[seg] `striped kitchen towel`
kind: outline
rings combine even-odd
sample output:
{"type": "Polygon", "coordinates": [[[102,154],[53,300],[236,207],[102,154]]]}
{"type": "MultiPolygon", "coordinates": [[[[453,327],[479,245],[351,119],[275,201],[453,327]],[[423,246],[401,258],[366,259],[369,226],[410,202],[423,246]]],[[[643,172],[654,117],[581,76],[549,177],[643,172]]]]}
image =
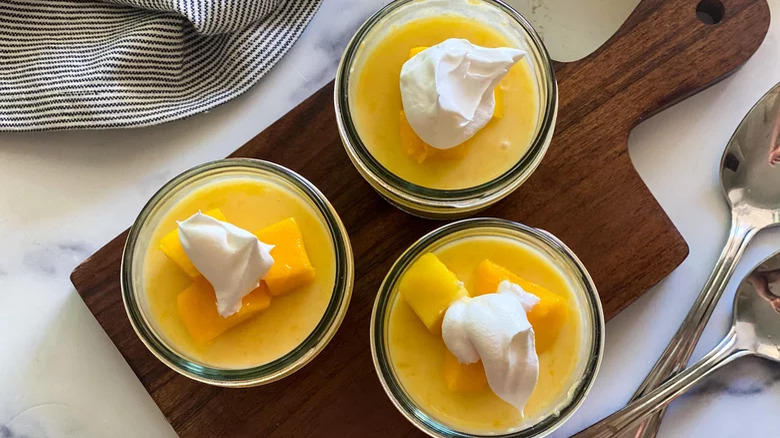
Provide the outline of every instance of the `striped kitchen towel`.
{"type": "Polygon", "coordinates": [[[182,118],[211,109],[236,97],[253,85],[288,51],[313,16],[322,0],[0,0],[0,131],[15,131],[133,127],[153,125],[182,118]]]}

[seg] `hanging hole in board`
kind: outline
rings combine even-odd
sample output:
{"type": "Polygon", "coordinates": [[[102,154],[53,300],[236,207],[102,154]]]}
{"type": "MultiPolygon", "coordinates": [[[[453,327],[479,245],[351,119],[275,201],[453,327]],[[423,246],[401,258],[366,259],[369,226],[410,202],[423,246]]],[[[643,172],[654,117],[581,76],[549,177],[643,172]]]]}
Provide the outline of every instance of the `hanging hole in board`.
{"type": "Polygon", "coordinates": [[[725,9],[722,3],[718,0],[701,0],[696,7],[696,17],[702,22],[706,24],[716,24],[722,21],[725,15],[725,9]]]}

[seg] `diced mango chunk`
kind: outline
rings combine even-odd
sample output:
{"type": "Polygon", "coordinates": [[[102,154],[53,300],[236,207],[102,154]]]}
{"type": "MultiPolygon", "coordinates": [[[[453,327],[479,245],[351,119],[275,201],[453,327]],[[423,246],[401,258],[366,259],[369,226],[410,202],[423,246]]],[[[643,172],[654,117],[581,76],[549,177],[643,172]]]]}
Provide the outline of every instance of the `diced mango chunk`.
{"type": "Polygon", "coordinates": [[[400,111],[400,137],[402,145],[406,154],[413,158],[418,163],[422,163],[435,152],[434,148],[422,141],[418,135],[413,130],[409,124],[404,111],[400,111]]]}
{"type": "Polygon", "coordinates": [[[503,90],[499,86],[494,87],[494,96],[495,104],[494,111],[492,117],[494,119],[498,119],[503,118],[504,114],[504,95],[503,90]]]}
{"type": "Polygon", "coordinates": [[[434,148],[423,141],[416,133],[410,125],[404,111],[401,111],[399,120],[400,138],[404,151],[418,163],[423,163],[427,158],[448,159],[454,159],[463,158],[466,154],[466,143],[462,144],[449,149],[442,150],[434,148]]]}
{"type": "Polygon", "coordinates": [[[481,361],[470,364],[460,364],[458,360],[450,351],[445,348],[444,371],[444,377],[449,390],[456,392],[478,392],[485,388],[487,381],[485,372],[481,361]]]}
{"type": "Polygon", "coordinates": [[[404,274],[400,281],[399,288],[400,294],[432,333],[437,334],[441,333],[441,325],[444,314],[451,303],[462,297],[469,295],[457,277],[433,253],[427,253],[414,262],[404,274]]]}
{"type": "Polygon", "coordinates": [[[475,288],[471,293],[475,296],[496,292],[500,282],[506,280],[518,285],[527,292],[537,296],[540,300],[528,313],[528,319],[534,329],[535,335],[536,349],[539,354],[552,346],[568,316],[569,309],[566,300],[562,297],[534,283],[521,278],[505,268],[488,260],[484,260],[477,266],[475,288]]]}
{"type": "Polygon", "coordinates": [[[425,46],[418,46],[410,49],[409,52],[408,58],[412,58],[414,56],[418,54],[429,47],[425,46]]]}
{"type": "Polygon", "coordinates": [[[275,245],[270,253],[274,260],[274,264],[264,279],[271,295],[278,296],[295,290],[313,281],[315,277],[315,270],[310,261],[304,246],[303,237],[296,221],[291,217],[258,231],[255,235],[264,243],[275,245]]]}
{"type": "Polygon", "coordinates": [[[195,279],[192,285],[180,293],[177,297],[177,306],[180,318],[192,338],[199,342],[204,343],[212,340],[229,329],[243,322],[269,307],[271,299],[264,282],[243,298],[241,309],[236,313],[225,318],[218,313],[216,303],[216,296],[214,290],[208,281],[201,277],[195,279]]]}
{"type": "MultiPolygon", "coordinates": [[[[189,276],[194,278],[200,276],[200,273],[192,263],[186,254],[183,247],[180,242],[178,232],[178,227],[164,236],[161,240],[158,247],[189,276]]],[[[226,221],[224,214],[218,209],[213,209],[203,213],[220,221],[226,221]]]]}

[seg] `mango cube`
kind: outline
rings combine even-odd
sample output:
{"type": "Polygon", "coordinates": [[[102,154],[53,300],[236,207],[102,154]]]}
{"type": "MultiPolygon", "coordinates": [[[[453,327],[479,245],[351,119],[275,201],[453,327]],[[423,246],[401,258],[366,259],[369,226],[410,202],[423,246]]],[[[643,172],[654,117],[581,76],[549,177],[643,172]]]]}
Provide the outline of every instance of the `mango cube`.
{"type": "Polygon", "coordinates": [[[504,95],[503,90],[499,86],[494,87],[494,96],[495,104],[494,111],[492,117],[494,119],[498,119],[503,118],[504,114],[504,95]]]}
{"type": "Polygon", "coordinates": [[[417,135],[409,124],[404,111],[400,111],[400,133],[401,143],[407,155],[411,156],[418,164],[422,163],[435,152],[434,148],[427,144],[417,135]]]}
{"type": "Polygon", "coordinates": [[[204,343],[212,340],[226,331],[254,316],[270,306],[271,299],[266,286],[263,283],[243,298],[241,309],[236,313],[225,318],[218,313],[216,303],[216,296],[214,290],[208,281],[201,277],[195,279],[192,285],[180,293],[177,297],[177,306],[179,315],[185,327],[193,339],[199,342],[204,343]]]}
{"type": "Polygon", "coordinates": [[[264,243],[275,245],[270,253],[274,260],[274,263],[264,280],[271,295],[278,296],[295,290],[313,281],[315,277],[315,269],[311,264],[304,246],[302,234],[294,218],[289,218],[258,231],[255,235],[264,243]]]}
{"type": "Polygon", "coordinates": [[[445,348],[444,371],[444,377],[449,390],[456,392],[478,392],[485,388],[487,381],[485,372],[481,361],[470,364],[460,364],[458,360],[450,351],[445,348]]]}
{"type": "Polygon", "coordinates": [[[462,297],[469,295],[455,274],[448,269],[434,254],[429,253],[422,256],[411,265],[400,280],[399,291],[402,297],[432,333],[437,334],[441,333],[441,325],[444,314],[451,303],[462,297]]]}
{"type": "MultiPolygon", "coordinates": [[[[164,236],[157,247],[161,250],[189,276],[194,278],[200,276],[200,273],[192,263],[186,254],[183,247],[180,242],[178,232],[178,227],[164,236]]],[[[218,209],[213,209],[203,213],[220,221],[226,221],[224,214],[218,209]]]]}
{"type": "Polygon", "coordinates": [[[535,335],[536,349],[538,353],[545,351],[553,344],[568,316],[569,309],[566,300],[562,297],[534,283],[521,278],[505,268],[488,260],[484,260],[477,266],[475,288],[472,292],[474,296],[496,292],[500,282],[507,280],[522,287],[525,291],[539,297],[540,301],[528,313],[528,319],[534,329],[535,335]]]}
{"type": "Polygon", "coordinates": [[[466,143],[444,150],[437,149],[424,142],[416,133],[410,125],[404,111],[401,111],[399,121],[400,139],[405,152],[410,156],[418,163],[422,163],[428,158],[451,159],[456,159],[464,157],[466,153],[466,143]]]}
{"type": "Polygon", "coordinates": [[[429,48],[426,46],[418,46],[410,49],[408,57],[409,59],[426,49],[429,48]]]}

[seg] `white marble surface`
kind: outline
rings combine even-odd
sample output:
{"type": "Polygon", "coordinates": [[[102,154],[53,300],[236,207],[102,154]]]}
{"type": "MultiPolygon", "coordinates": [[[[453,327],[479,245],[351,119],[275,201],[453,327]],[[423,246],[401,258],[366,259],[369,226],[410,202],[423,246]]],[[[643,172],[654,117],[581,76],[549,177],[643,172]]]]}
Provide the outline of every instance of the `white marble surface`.
{"type": "MultiPolygon", "coordinates": [[[[193,165],[227,155],[333,77],[338,56],[357,25],[383,1],[327,0],[291,53],[257,86],[242,97],[210,113],[158,127],[125,131],[0,134],[0,437],[172,437],[176,435],[71,286],[67,276],[75,265],[127,226],[151,194],[170,177],[193,165]]],[[[645,375],[677,327],[709,273],[725,237],[728,214],[719,190],[716,167],[724,144],[748,108],[780,78],[780,23],[775,20],[762,46],[748,64],[730,78],[643,123],[632,133],[629,149],[639,171],[690,245],[690,256],[674,273],[608,324],[606,355],[596,386],[582,408],[556,436],[566,436],[622,406],[645,375]]],[[[744,360],[719,373],[673,404],[662,428],[661,437],[697,437],[778,436],[777,409],[780,405],[780,368],[758,360],[744,360]]],[[[515,0],[540,28],[557,59],[576,59],[610,35],[637,2],[617,0],[515,0]]],[[[694,356],[699,358],[725,334],[736,280],[731,283],[694,356]]],[[[758,261],[780,246],[780,232],[763,232],[751,245],[735,274],[737,281],[758,261]]],[[[780,12],[780,0],[768,0],[776,17],[780,12]]]]}

